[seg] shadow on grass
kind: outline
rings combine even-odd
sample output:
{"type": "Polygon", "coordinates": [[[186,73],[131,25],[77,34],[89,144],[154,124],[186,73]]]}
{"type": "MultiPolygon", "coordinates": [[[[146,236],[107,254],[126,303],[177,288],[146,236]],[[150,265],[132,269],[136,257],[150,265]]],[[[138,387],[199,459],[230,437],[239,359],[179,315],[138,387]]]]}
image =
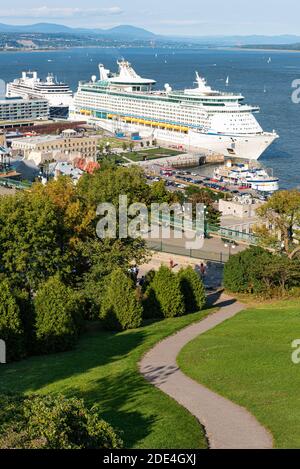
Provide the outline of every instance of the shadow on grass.
{"type": "MultiPolygon", "coordinates": [[[[136,373],[130,371],[126,371],[111,377],[106,376],[94,382],[94,388],[81,395],[87,403],[94,403],[99,404],[102,417],[110,423],[115,428],[121,431],[121,436],[124,441],[126,448],[131,448],[137,445],[139,441],[144,439],[151,434],[153,426],[159,417],[153,413],[153,408],[148,408],[146,413],[141,411],[140,404],[147,399],[147,394],[149,390],[147,383],[136,373]],[[124,408],[126,404],[126,411],[124,408]]],[[[71,390],[67,394],[71,395],[75,393],[71,390]]],[[[76,396],[79,393],[75,391],[76,396]]]]}
{"type": "Polygon", "coordinates": [[[151,433],[151,429],[158,416],[153,415],[153,409],[148,409],[143,415],[136,403],[142,401],[144,396],[147,392],[148,385],[135,369],[134,366],[138,352],[137,348],[142,344],[145,338],[143,331],[130,331],[130,333],[114,334],[103,331],[89,333],[82,338],[75,350],[65,353],[46,356],[33,357],[21,362],[6,365],[0,368],[0,392],[28,393],[43,392],[57,392],[69,396],[75,395],[82,398],[90,405],[95,404],[99,405],[102,417],[122,432],[126,447],[132,447],[151,433]]]}

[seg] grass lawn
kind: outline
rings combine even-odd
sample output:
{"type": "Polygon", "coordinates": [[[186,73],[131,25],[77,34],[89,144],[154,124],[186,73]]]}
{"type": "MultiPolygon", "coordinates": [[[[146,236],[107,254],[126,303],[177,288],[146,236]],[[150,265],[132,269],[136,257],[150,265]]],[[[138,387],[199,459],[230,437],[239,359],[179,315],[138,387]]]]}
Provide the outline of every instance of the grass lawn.
{"type": "Polygon", "coordinates": [[[300,302],[295,300],[263,305],[247,310],[194,340],[184,348],[178,358],[179,365],[186,374],[220,394],[245,407],[254,414],[260,422],[273,433],[276,448],[300,448],[300,365],[292,364],[291,355],[293,351],[291,345],[294,340],[300,338],[300,302]]]}
{"type": "Polygon", "coordinates": [[[132,152],[126,153],[125,156],[135,162],[144,161],[144,159],[151,160],[173,156],[176,156],[182,154],[182,153],[183,152],[170,149],[160,148],[158,148],[150,149],[145,148],[140,150],[136,150],[132,152]]]}
{"type": "Polygon", "coordinates": [[[200,320],[211,311],[209,310],[196,314],[174,319],[169,319],[151,324],[139,329],[115,334],[99,330],[90,331],[83,336],[75,350],[70,352],[48,356],[30,358],[21,362],[0,366],[0,392],[17,392],[26,394],[37,393],[41,394],[54,393],[62,393],[68,396],[76,395],[85,399],[88,404],[97,403],[101,405],[103,417],[113,425],[123,431],[123,437],[126,448],[145,448],[149,449],[162,448],[206,448],[206,441],[203,430],[196,419],[174,401],[145,381],[138,371],[138,363],[143,355],[159,341],[193,322],[200,320]]]}
{"type": "Polygon", "coordinates": [[[103,136],[98,142],[99,145],[105,145],[108,143],[110,144],[111,148],[122,148],[124,143],[125,142],[128,146],[130,142],[130,139],[119,139],[115,137],[111,137],[103,136]]]}

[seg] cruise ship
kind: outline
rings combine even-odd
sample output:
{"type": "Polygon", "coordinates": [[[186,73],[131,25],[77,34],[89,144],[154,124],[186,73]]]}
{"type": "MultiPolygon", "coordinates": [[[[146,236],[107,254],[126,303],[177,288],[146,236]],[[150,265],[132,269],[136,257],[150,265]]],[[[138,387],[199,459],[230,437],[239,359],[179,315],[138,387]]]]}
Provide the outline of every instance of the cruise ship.
{"type": "Polygon", "coordinates": [[[244,98],[241,94],[226,93],[214,90],[207,84],[205,79],[196,74],[196,84],[195,88],[176,91],[167,83],[164,90],[160,91],[155,90],[156,81],[139,76],[128,61],[122,60],[118,62],[119,72],[114,74],[99,64],[100,80],[94,75],[90,82],[80,82],[70,114],[71,119],[81,119],[84,115],[88,121],[94,123],[111,132],[123,131],[128,132],[140,132],[141,137],[150,138],[173,145],[181,146],[187,150],[207,149],[221,154],[227,157],[233,157],[257,160],[278,136],[275,131],[271,132],[264,132],[253,114],[259,112],[259,108],[244,104],[244,98]]]}
{"type": "Polygon", "coordinates": [[[73,94],[68,85],[57,81],[52,74],[48,75],[45,81],[41,80],[38,76],[37,72],[22,72],[22,77],[17,79],[7,85],[7,90],[6,92],[8,97],[39,98],[46,99],[49,104],[50,117],[57,118],[64,118],[68,117],[69,111],[69,107],[71,106],[73,99],[73,94]]]}

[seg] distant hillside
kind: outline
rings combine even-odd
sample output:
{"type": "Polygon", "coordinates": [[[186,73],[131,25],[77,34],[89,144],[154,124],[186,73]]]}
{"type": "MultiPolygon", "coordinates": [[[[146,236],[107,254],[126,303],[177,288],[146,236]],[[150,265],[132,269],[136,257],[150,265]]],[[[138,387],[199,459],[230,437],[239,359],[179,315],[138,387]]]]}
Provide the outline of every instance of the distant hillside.
{"type": "Polygon", "coordinates": [[[108,30],[99,30],[99,33],[107,35],[112,37],[113,36],[120,38],[120,37],[124,37],[128,39],[132,39],[147,40],[156,39],[157,35],[142,28],[139,28],[128,25],[121,25],[108,30]]]}
{"type": "Polygon", "coordinates": [[[73,33],[74,31],[73,29],[63,25],[48,23],[39,23],[31,25],[8,25],[0,23],[0,33],[44,33],[50,34],[53,33],[73,33]]]}
{"type": "Polygon", "coordinates": [[[30,25],[8,25],[0,23],[0,33],[29,33],[52,34],[90,34],[96,34],[101,36],[134,40],[149,40],[157,37],[155,34],[144,29],[128,25],[121,25],[107,30],[99,29],[95,29],[73,28],[62,25],[49,23],[41,23],[30,25]]]}
{"type": "Polygon", "coordinates": [[[40,34],[61,34],[63,35],[70,34],[82,37],[87,36],[92,37],[96,36],[105,40],[110,39],[118,41],[145,41],[156,40],[162,42],[170,41],[184,44],[188,43],[203,46],[226,46],[230,47],[235,46],[243,47],[254,46],[263,47],[262,44],[267,44],[272,47],[276,45],[281,46],[300,43],[300,36],[287,35],[271,36],[254,35],[242,36],[201,36],[197,37],[193,36],[165,36],[155,34],[145,29],[129,25],[122,25],[108,29],[96,29],[74,28],[63,25],[51,23],[40,23],[29,25],[9,25],[0,23],[0,33],[14,33],[23,34],[27,33],[40,34]]]}

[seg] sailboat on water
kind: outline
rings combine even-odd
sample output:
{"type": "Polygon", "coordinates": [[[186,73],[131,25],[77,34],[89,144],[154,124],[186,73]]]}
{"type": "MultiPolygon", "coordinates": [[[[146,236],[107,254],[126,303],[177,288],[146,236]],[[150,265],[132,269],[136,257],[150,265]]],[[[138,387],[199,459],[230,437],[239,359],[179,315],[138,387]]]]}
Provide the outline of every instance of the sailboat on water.
{"type": "Polygon", "coordinates": [[[229,82],[230,82],[229,76],[227,76],[226,81],[226,86],[229,86],[229,82]]]}

